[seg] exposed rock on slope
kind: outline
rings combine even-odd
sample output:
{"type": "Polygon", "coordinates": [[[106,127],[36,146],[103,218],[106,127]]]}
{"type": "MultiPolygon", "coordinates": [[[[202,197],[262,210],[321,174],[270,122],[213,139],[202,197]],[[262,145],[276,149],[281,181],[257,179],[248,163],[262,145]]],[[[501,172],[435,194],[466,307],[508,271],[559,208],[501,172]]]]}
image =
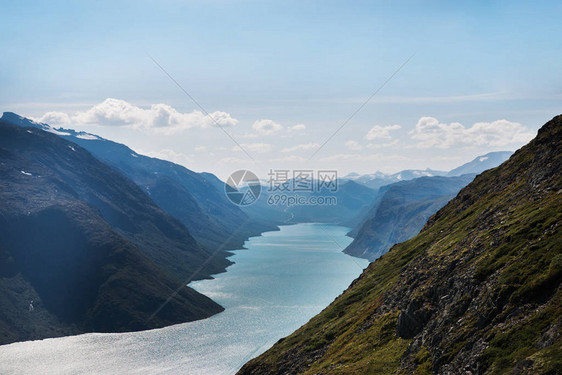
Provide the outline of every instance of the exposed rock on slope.
{"type": "Polygon", "coordinates": [[[429,373],[452,374],[558,374],[562,366],[562,235],[562,116],[558,116],[542,127],[536,138],[497,168],[482,173],[430,219],[420,234],[408,241],[397,245],[376,261],[333,303],[304,326],[243,367],[239,374],[420,374],[429,373]]]}

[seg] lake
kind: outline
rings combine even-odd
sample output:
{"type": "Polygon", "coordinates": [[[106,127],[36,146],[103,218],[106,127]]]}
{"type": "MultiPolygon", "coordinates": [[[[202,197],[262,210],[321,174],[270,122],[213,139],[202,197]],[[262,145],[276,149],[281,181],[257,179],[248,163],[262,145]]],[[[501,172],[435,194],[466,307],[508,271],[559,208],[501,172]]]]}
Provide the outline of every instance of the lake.
{"type": "Polygon", "coordinates": [[[297,224],[280,227],[280,231],[266,232],[262,236],[250,238],[245,245],[247,249],[235,251],[231,258],[235,263],[224,273],[215,275],[215,279],[194,282],[189,285],[211,298],[227,309],[223,312],[207,319],[149,331],[113,334],[95,333],[11,344],[0,346],[0,374],[68,374],[85,373],[108,374],[233,374],[247,361],[265,351],[281,338],[293,332],[333,301],[362,271],[368,265],[368,261],[346,255],[342,251],[352,240],[345,235],[350,228],[325,224],[297,224]]]}

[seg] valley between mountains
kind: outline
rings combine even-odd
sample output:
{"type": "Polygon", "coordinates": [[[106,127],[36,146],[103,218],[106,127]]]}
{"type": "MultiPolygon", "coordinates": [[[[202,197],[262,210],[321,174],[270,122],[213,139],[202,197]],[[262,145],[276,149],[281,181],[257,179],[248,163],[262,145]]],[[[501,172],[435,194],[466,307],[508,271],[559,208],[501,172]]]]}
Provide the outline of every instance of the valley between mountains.
{"type": "MultiPolygon", "coordinates": [[[[126,332],[148,330],[212,317],[228,308],[186,284],[228,271],[234,250],[242,249],[248,238],[293,224],[318,223],[331,241],[330,226],[344,229],[353,240],[336,242],[343,253],[372,262],[347,290],[305,325],[247,364],[239,363],[240,374],[383,374],[411,373],[476,374],[556,374],[562,366],[561,316],[562,242],[559,230],[562,212],[561,186],[562,115],[554,118],[541,128],[536,138],[517,152],[495,152],[480,156],[448,172],[432,170],[406,170],[393,174],[347,175],[338,179],[337,206],[276,206],[267,203],[268,192],[251,206],[239,207],[226,198],[223,182],[210,173],[197,173],[172,162],[144,156],[123,145],[89,133],[54,127],[7,112],[0,120],[0,344],[93,332],[126,332]]],[[[264,243],[264,248],[274,252],[275,244],[264,243]]]]}

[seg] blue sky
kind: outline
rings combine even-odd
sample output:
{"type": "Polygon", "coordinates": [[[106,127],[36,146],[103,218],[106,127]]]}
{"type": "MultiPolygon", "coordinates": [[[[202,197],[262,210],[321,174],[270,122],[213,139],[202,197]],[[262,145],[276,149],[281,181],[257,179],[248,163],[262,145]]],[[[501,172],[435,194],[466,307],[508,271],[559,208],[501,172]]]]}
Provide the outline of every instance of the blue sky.
{"type": "Polygon", "coordinates": [[[2,2],[2,22],[0,26],[0,108],[73,128],[88,130],[130,145],[137,151],[171,159],[196,170],[208,170],[223,176],[240,167],[255,169],[309,167],[331,167],[347,172],[395,171],[406,168],[450,168],[488,151],[517,148],[526,142],[543,122],[562,112],[562,30],[560,2],[477,1],[464,3],[445,1],[195,1],[163,0],[159,1],[33,2],[2,2]],[[224,127],[259,163],[254,166],[217,127],[192,111],[199,110],[147,56],[152,55],[206,110],[224,119],[224,127]],[[307,159],[411,54],[415,56],[311,161],[307,159]],[[110,112],[119,109],[126,110],[126,117],[110,112]]]}

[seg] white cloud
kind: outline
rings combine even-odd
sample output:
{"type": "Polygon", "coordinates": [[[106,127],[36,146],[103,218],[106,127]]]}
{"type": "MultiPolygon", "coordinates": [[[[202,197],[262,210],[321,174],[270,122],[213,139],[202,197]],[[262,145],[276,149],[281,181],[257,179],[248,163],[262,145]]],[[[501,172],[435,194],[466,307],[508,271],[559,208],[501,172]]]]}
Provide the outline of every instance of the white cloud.
{"type": "Polygon", "coordinates": [[[271,159],[268,161],[273,162],[305,162],[307,159],[301,156],[293,155],[292,155],[284,157],[271,159]]]}
{"type": "Polygon", "coordinates": [[[71,120],[69,115],[63,112],[56,112],[48,112],[38,119],[33,119],[39,122],[48,124],[54,127],[66,127],[71,124],[71,120]]]}
{"type": "Polygon", "coordinates": [[[434,156],[433,155],[432,160],[441,161],[457,161],[462,160],[464,159],[460,156],[459,155],[447,156],[439,155],[441,156],[434,156]]]}
{"type": "Polygon", "coordinates": [[[207,150],[208,149],[204,146],[197,146],[193,149],[198,152],[203,152],[207,150]]]}
{"type": "Polygon", "coordinates": [[[365,154],[365,155],[357,153],[342,153],[328,156],[319,160],[324,161],[361,161],[377,161],[400,160],[408,160],[408,158],[404,156],[393,154],[365,154]]]}
{"type": "Polygon", "coordinates": [[[182,132],[191,128],[206,128],[219,125],[223,127],[236,125],[238,121],[225,112],[217,111],[210,114],[211,118],[199,111],[195,111],[188,113],[180,113],[170,106],[165,104],[154,104],[146,109],[138,107],[123,100],[109,98],[85,111],[78,112],[71,116],[62,112],[48,112],[39,120],[46,123],[55,123],[65,125],[90,125],[113,126],[122,126],[164,134],[172,134],[182,132]]]}
{"type": "MultiPolygon", "coordinates": [[[[265,153],[270,152],[272,148],[272,144],[262,143],[245,143],[240,145],[245,150],[249,152],[261,153],[265,153]]],[[[242,149],[238,146],[234,146],[231,151],[242,151],[242,149]]]]}
{"type": "Polygon", "coordinates": [[[468,128],[457,122],[448,124],[439,122],[436,118],[430,117],[421,117],[413,130],[409,132],[411,138],[418,141],[418,147],[425,148],[434,147],[446,149],[455,146],[489,146],[494,147],[512,145],[520,145],[526,143],[534,137],[534,133],[519,123],[509,121],[504,119],[491,122],[479,122],[468,128]]]}
{"type": "Polygon", "coordinates": [[[391,147],[396,145],[400,142],[397,140],[392,140],[394,141],[383,143],[368,143],[366,147],[370,149],[377,149],[391,147]]]}
{"type": "Polygon", "coordinates": [[[351,150],[358,151],[364,149],[362,148],[364,147],[357,142],[352,140],[348,140],[350,141],[345,142],[345,146],[349,148],[351,150]]]}
{"type": "Polygon", "coordinates": [[[306,125],[302,124],[297,124],[293,126],[288,128],[289,131],[304,131],[306,129],[306,125]]]}
{"type": "Polygon", "coordinates": [[[253,129],[258,133],[262,135],[268,135],[273,134],[283,129],[283,126],[277,123],[272,120],[267,119],[263,119],[255,122],[252,126],[253,129]]]}
{"type": "Polygon", "coordinates": [[[371,128],[364,138],[367,140],[384,139],[390,139],[392,138],[389,133],[391,131],[401,129],[401,125],[393,125],[383,126],[375,125],[375,126],[371,128]]]}
{"type": "Polygon", "coordinates": [[[280,151],[284,153],[299,151],[302,150],[308,150],[312,149],[317,148],[320,146],[318,143],[308,143],[304,144],[301,144],[291,147],[284,148],[280,151]]]}
{"type": "Polygon", "coordinates": [[[247,164],[248,162],[248,160],[234,157],[227,157],[219,160],[219,163],[238,164],[247,164]]]}
{"type": "Polygon", "coordinates": [[[258,134],[254,133],[245,133],[243,134],[238,136],[238,138],[258,138],[259,136],[258,134]]]}

